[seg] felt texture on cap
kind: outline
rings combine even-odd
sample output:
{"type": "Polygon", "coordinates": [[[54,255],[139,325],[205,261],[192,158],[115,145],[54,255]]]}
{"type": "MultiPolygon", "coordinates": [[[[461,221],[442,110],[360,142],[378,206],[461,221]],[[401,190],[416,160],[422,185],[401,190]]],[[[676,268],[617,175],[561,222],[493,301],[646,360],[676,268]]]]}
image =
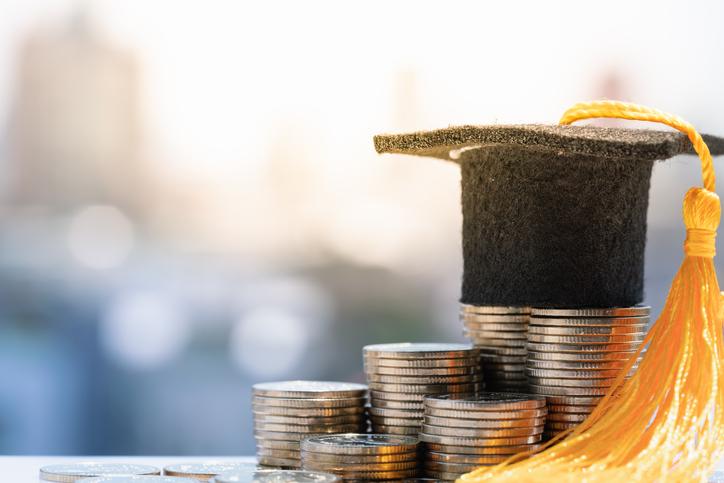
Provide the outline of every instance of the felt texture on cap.
{"type": "MultiPolygon", "coordinates": [[[[375,136],[377,152],[414,154],[456,161],[461,167],[464,267],[461,302],[476,305],[509,305],[571,308],[631,306],[643,301],[644,257],[649,186],[653,162],[693,151],[685,135],[675,132],[578,126],[519,125],[515,126],[465,126],[408,134],[375,136]]],[[[724,138],[704,136],[713,155],[724,153],[724,138]]]]}

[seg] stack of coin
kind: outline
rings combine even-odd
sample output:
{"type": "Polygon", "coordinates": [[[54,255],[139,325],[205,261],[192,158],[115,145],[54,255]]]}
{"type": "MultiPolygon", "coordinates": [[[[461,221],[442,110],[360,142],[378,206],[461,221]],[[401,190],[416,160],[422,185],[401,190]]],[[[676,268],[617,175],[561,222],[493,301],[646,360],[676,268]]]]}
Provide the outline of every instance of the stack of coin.
{"type": "Polygon", "coordinates": [[[244,472],[248,474],[254,473],[257,469],[256,463],[237,462],[226,462],[206,461],[208,462],[174,464],[164,467],[163,474],[169,476],[192,478],[197,481],[208,481],[218,474],[225,473],[233,471],[239,473],[244,472]]]}
{"type": "Polygon", "coordinates": [[[425,398],[425,416],[423,428],[419,436],[422,443],[424,471],[427,477],[443,480],[454,480],[478,467],[498,464],[514,454],[539,451],[547,413],[545,397],[525,394],[484,392],[472,397],[444,396],[432,396],[425,398]]]}
{"type": "Polygon", "coordinates": [[[252,473],[244,472],[229,472],[217,475],[210,483],[342,483],[343,480],[338,476],[333,474],[327,473],[296,470],[258,470],[252,473]]]}
{"type": "Polygon", "coordinates": [[[426,395],[455,393],[474,394],[483,388],[483,381],[480,369],[478,351],[470,345],[462,344],[430,343],[397,343],[370,345],[363,348],[364,366],[370,390],[370,401],[369,416],[373,433],[416,436],[421,427],[423,415],[423,400],[426,395]]]}
{"type": "Polygon", "coordinates": [[[549,410],[546,427],[546,437],[551,437],[565,430],[574,428],[588,416],[619,374],[620,370],[639,348],[645,336],[651,307],[636,306],[623,308],[583,309],[532,309],[528,335],[526,371],[530,385],[530,391],[547,397],[549,410]]]}
{"type": "Polygon", "coordinates": [[[417,477],[418,469],[418,446],[416,438],[396,435],[362,434],[341,434],[311,437],[303,440],[301,446],[302,467],[306,470],[319,471],[336,474],[346,480],[385,481],[417,477]]]}
{"type": "Polygon", "coordinates": [[[257,458],[261,465],[286,468],[300,468],[300,441],[305,437],[317,434],[342,433],[367,431],[365,408],[367,401],[367,386],[353,383],[317,381],[286,381],[257,384],[253,386],[252,406],[254,418],[254,434],[257,446],[257,458]]]}
{"type": "Polygon", "coordinates": [[[527,336],[530,307],[480,306],[462,304],[460,314],[464,327],[464,333],[481,352],[481,361],[487,389],[506,392],[528,392],[525,370],[526,351],[525,347],[527,336]]]}

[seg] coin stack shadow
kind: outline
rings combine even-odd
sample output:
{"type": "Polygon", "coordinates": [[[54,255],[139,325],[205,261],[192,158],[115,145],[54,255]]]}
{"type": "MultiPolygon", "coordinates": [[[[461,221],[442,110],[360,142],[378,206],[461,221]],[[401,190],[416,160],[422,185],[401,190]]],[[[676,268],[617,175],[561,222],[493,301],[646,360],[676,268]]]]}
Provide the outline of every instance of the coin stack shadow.
{"type": "Polygon", "coordinates": [[[455,393],[460,394],[475,394],[484,388],[478,351],[470,345],[462,344],[428,343],[399,343],[395,344],[379,344],[366,346],[363,351],[364,367],[370,390],[370,406],[368,411],[373,433],[417,436],[422,424],[424,408],[423,399],[427,395],[455,393]]]}
{"type": "Polygon", "coordinates": [[[480,306],[461,304],[460,316],[464,326],[464,333],[481,352],[481,362],[486,384],[488,390],[507,392],[528,392],[527,380],[525,372],[526,352],[525,346],[527,337],[530,308],[526,307],[480,306]]]}
{"type": "Polygon", "coordinates": [[[284,468],[297,468],[301,467],[300,450],[300,441],[305,437],[318,434],[345,433],[354,433],[367,431],[367,423],[365,411],[367,400],[367,386],[353,383],[317,381],[285,381],[281,382],[255,384],[252,390],[252,407],[254,419],[254,433],[257,449],[257,458],[260,465],[284,468]]]}
{"type": "Polygon", "coordinates": [[[548,412],[545,435],[548,439],[563,431],[576,427],[590,414],[619,374],[621,369],[639,348],[645,336],[651,307],[636,306],[623,308],[585,309],[532,309],[528,335],[526,371],[529,380],[530,392],[547,396],[548,412]]]}
{"type": "Polygon", "coordinates": [[[473,397],[457,397],[453,396],[427,397],[425,401],[425,417],[421,434],[423,466],[426,476],[442,480],[454,480],[478,467],[495,465],[515,454],[539,451],[547,412],[545,397],[526,394],[485,392],[473,397]]]}
{"type": "Polygon", "coordinates": [[[352,480],[377,481],[399,480],[416,477],[419,471],[418,443],[417,438],[395,435],[361,434],[341,434],[307,438],[302,441],[301,448],[302,467],[306,470],[326,472],[339,475],[346,481],[352,480]]]}

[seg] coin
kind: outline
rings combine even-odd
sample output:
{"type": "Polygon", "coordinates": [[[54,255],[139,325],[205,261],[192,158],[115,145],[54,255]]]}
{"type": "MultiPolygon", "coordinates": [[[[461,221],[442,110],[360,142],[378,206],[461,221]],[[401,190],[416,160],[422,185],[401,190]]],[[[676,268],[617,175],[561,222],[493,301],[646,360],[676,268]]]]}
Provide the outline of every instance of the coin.
{"type": "Polygon", "coordinates": [[[415,427],[419,429],[422,423],[422,417],[412,418],[397,418],[374,416],[370,416],[370,420],[373,424],[373,426],[381,425],[388,426],[406,426],[415,427]]]}
{"type": "Polygon", "coordinates": [[[129,476],[109,476],[85,478],[77,480],[80,483],[160,483],[198,483],[198,480],[190,478],[167,476],[145,475],[131,475],[129,476]]]}
{"type": "Polygon", "coordinates": [[[351,464],[386,463],[406,462],[411,461],[417,461],[419,455],[415,452],[385,454],[363,455],[341,455],[326,453],[318,453],[309,451],[305,451],[304,456],[305,460],[311,460],[322,463],[351,464]]]}
{"type": "Polygon", "coordinates": [[[587,414],[577,414],[561,413],[557,413],[551,412],[548,417],[548,421],[552,421],[571,422],[579,423],[585,420],[589,415],[587,414]]]}
{"type": "Polygon", "coordinates": [[[365,400],[360,400],[357,406],[342,407],[336,408],[288,408],[277,406],[266,406],[262,404],[252,404],[252,410],[254,415],[269,416],[296,417],[320,417],[328,418],[360,416],[364,413],[364,408],[363,404],[365,400]]]}
{"type": "Polygon", "coordinates": [[[409,470],[391,471],[348,471],[346,470],[338,472],[346,482],[352,479],[367,480],[390,480],[407,478],[416,476],[417,472],[417,468],[409,470]]]}
{"type": "Polygon", "coordinates": [[[526,366],[533,369],[552,370],[620,370],[627,364],[628,360],[610,361],[585,361],[581,362],[569,361],[541,361],[534,359],[529,359],[526,366]]]}
{"type": "Polygon", "coordinates": [[[285,458],[294,459],[301,459],[301,453],[298,449],[297,451],[287,450],[271,449],[257,446],[256,451],[257,456],[264,456],[285,458]]]}
{"type": "MultiPolygon", "coordinates": [[[[342,425],[334,427],[325,427],[321,429],[318,427],[314,430],[298,431],[296,427],[290,427],[290,431],[280,430],[262,429],[255,424],[254,434],[256,437],[273,440],[294,441],[298,441],[302,438],[311,435],[318,435],[329,434],[346,433],[360,431],[361,425],[353,424],[355,425],[342,425]]],[[[305,426],[298,426],[303,428],[305,426]]]]}
{"type": "Polygon", "coordinates": [[[457,454],[434,452],[425,452],[425,457],[428,461],[437,462],[453,463],[472,464],[478,464],[482,465],[489,464],[496,464],[508,459],[512,455],[479,455],[457,454]]]}
{"type": "Polygon", "coordinates": [[[420,430],[420,426],[396,426],[390,425],[378,424],[372,423],[372,429],[373,433],[393,435],[413,436],[417,436],[420,430]]]}
{"type": "Polygon", "coordinates": [[[422,432],[419,435],[420,441],[444,445],[457,446],[515,446],[536,443],[540,442],[542,438],[540,434],[536,435],[517,437],[486,438],[464,437],[460,437],[437,435],[432,435],[422,432]]]}
{"type": "Polygon", "coordinates": [[[513,364],[507,363],[485,362],[483,368],[487,370],[501,371],[514,372],[523,372],[526,366],[526,363],[517,363],[513,364]]]}
{"type": "Polygon", "coordinates": [[[441,453],[463,455],[505,455],[509,456],[520,453],[529,452],[537,452],[542,448],[542,444],[538,443],[534,444],[525,444],[513,446],[456,446],[443,444],[429,443],[423,443],[424,450],[428,452],[432,451],[441,453]]]}
{"type": "Polygon", "coordinates": [[[486,322],[466,319],[463,322],[464,327],[472,331],[480,330],[496,332],[528,332],[528,325],[527,318],[525,322],[486,322]]]}
{"type": "Polygon", "coordinates": [[[464,330],[463,335],[470,339],[477,347],[494,349],[499,348],[508,349],[525,348],[527,338],[509,339],[495,338],[478,336],[476,333],[464,330]]]}
{"type": "Polygon", "coordinates": [[[540,408],[527,410],[503,410],[497,411],[493,410],[489,411],[471,410],[448,410],[428,407],[425,414],[430,416],[461,419],[472,419],[481,420],[483,419],[496,421],[513,420],[529,420],[544,417],[548,412],[547,408],[544,406],[540,408]]]}
{"type": "Polygon", "coordinates": [[[476,353],[475,348],[467,344],[447,343],[391,343],[389,344],[376,344],[365,346],[363,352],[365,356],[376,356],[388,358],[400,358],[404,359],[413,358],[442,358],[446,359],[470,357],[476,353]]]}
{"type": "Polygon", "coordinates": [[[423,413],[422,409],[418,411],[413,411],[397,409],[379,408],[375,407],[371,407],[368,411],[371,416],[378,416],[385,417],[398,418],[421,417],[423,413]]]}
{"type": "Polygon", "coordinates": [[[257,470],[250,476],[245,473],[238,473],[230,472],[219,475],[215,477],[215,483],[297,483],[342,483],[342,479],[339,476],[327,473],[298,470],[257,470]]]}
{"type": "Polygon", "coordinates": [[[578,405],[585,406],[593,405],[594,406],[598,404],[603,397],[594,397],[590,396],[584,397],[577,396],[555,395],[545,395],[546,399],[549,405],[555,405],[578,406],[578,405]]]}
{"type": "Polygon", "coordinates": [[[461,303],[460,308],[461,313],[486,314],[499,314],[503,315],[524,314],[528,314],[532,311],[530,307],[509,306],[485,306],[461,303]]]}
{"type": "Polygon", "coordinates": [[[397,359],[382,357],[364,357],[364,365],[371,368],[382,367],[419,368],[436,368],[459,367],[477,367],[480,355],[476,353],[466,357],[450,359],[421,359],[417,358],[413,359],[397,359]]]}
{"type": "Polygon", "coordinates": [[[39,473],[39,480],[59,482],[73,482],[82,478],[107,476],[150,475],[160,475],[160,470],[155,467],[147,465],[113,463],[79,462],[80,463],[50,465],[40,468],[39,473]]]}
{"type": "Polygon", "coordinates": [[[558,317],[587,317],[591,318],[602,317],[628,317],[647,316],[650,314],[651,306],[634,306],[628,307],[590,308],[569,309],[551,308],[531,308],[531,316],[558,317]]]}
{"type": "Polygon", "coordinates": [[[494,438],[517,437],[531,436],[543,433],[543,426],[539,426],[516,428],[507,428],[491,429],[471,427],[467,428],[435,426],[428,424],[423,424],[422,431],[427,435],[450,436],[459,437],[482,438],[494,438]]]}
{"type": "Polygon", "coordinates": [[[262,406],[269,407],[273,406],[289,408],[300,408],[310,409],[363,406],[366,402],[366,397],[338,398],[289,398],[273,397],[253,396],[252,403],[262,406]]]}
{"type": "Polygon", "coordinates": [[[531,377],[548,378],[581,379],[597,379],[616,378],[622,371],[617,369],[611,370],[589,370],[585,371],[565,370],[559,370],[537,369],[529,368],[527,371],[527,375],[531,377]]]}
{"type": "Polygon", "coordinates": [[[297,459],[287,458],[281,458],[266,456],[258,456],[257,459],[259,464],[269,466],[275,467],[290,468],[297,468],[301,466],[301,461],[297,459]]]}
{"type": "Polygon", "coordinates": [[[468,384],[404,384],[391,384],[370,382],[369,385],[371,391],[384,391],[389,393],[408,394],[436,394],[459,393],[470,393],[478,390],[477,385],[472,383],[468,384]]]}
{"type": "Polygon", "coordinates": [[[427,393],[422,393],[414,394],[397,392],[372,390],[370,393],[370,402],[372,406],[378,406],[380,400],[422,404],[427,393]]]}
{"type": "Polygon", "coordinates": [[[529,386],[532,393],[541,395],[580,396],[603,396],[608,392],[608,388],[594,388],[586,387],[582,388],[576,387],[577,388],[554,386],[541,386],[531,383],[529,386]]]}
{"type": "Polygon", "coordinates": [[[462,475],[457,473],[439,472],[434,471],[425,469],[425,473],[427,477],[433,478],[437,481],[454,481],[458,479],[462,475]]]}
{"type": "Polygon", "coordinates": [[[275,440],[262,439],[256,438],[256,444],[257,448],[263,448],[279,450],[284,450],[300,452],[300,443],[299,438],[293,441],[275,440]]]}
{"type": "Polygon", "coordinates": [[[477,411],[506,411],[532,409],[537,409],[545,406],[547,400],[542,397],[525,394],[486,392],[474,396],[462,397],[448,395],[431,397],[426,398],[425,403],[426,407],[439,409],[477,411]]]}
{"type": "Polygon", "coordinates": [[[588,405],[573,405],[569,406],[557,405],[550,405],[549,408],[549,414],[559,414],[563,413],[568,414],[590,414],[596,406],[594,405],[586,406],[588,405]]]}
{"type": "Polygon", "coordinates": [[[483,366],[487,365],[491,363],[500,364],[524,364],[526,361],[527,355],[519,356],[508,356],[492,354],[481,354],[481,359],[483,366]]]}
{"type": "Polygon", "coordinates": [[[358,455],[369,454],[381,454],[415,452],[417,451],[417,440],[413,438],[387,435],[371,434],[340,434],[334,435],[319,436],[305,439],[302,443],[302,450],[323,453],[358,455]]]}
{"type": "Polygon", "coordinates": [[[380,472],[408,470],[417,468],[418,462],[414,460],[395,462],[375,462],[353,463],[347,461],[334,463],[330,462],[324,462],[303,457],[302,462],[303,468],[312,469],[337,473],[341,472],[346,473],[352,471],[358,472],[361,471],[378,471],[380,472]]]}
{"type": "Polygon", "coordinates": [[[307,398],[311,399],[328,398],[343,398],[364,397],[368,388],[361,384],[343,382],[315,381],[296,380],[292,381],[285,381],[253,384],[252,389],[252,394],[256,396],[282,398],[307,398]]]}
{"type": "Polygon", "coordinates": [[[628,344],[639,343],[643,341],[645,336],[644,334],[612,335],[578,335],[574,336],[558,335],[545,335],[529,333],[528,340],[532,342],[556,344],[586,344],[590,345],[597,344],[607,345],[614,344],[628,344]]]}
{"type": "Polygon", "coordinates": [[[556,430],[563,430],[572,429],[578,426],[581,423],[575,422],[567,422],[555,421],[551,421],[546,423],[546,429],[549,430],[551,429],[556,430]]]}
{"type": "Polygon", "coordinates": [[[620,352],[631,352],[636,350],[640,346],[639,342],[630,343],[578,344],[538,343],[531,341],[525,346],[531,351],[545,352],[584,353],[597,353],[606,354],[620,352]]]}
{"type": "Polygon", "coordinates": [[[531,325],[528,332],[531,334],[571,336],[620,335],[635,335],[644,334],[646,330],[646,326],[642,324],[640,325],[614,326],[581,326],[563,327],[543,325],[531,325]]]}
{"type": "Polygon", "coordinates": [[[494,331],[486,329],[473,329],[467,326],[463,332],[477,339],[484,340],[492,339],[497,340],[510,340],[514,341],[519,340],[525,340],[527,335],[527,331],[494,331]]]}
{"type": "Polygon", "coordinates": [[[499,347],[488,346],[484,347],[478,347],[481,355],[480,357],[483,358],[487,355],[500,356],[521,356],[525,357],[528,353],[526,347],[499,347]]]}
{"type": "Polygon", "coordinates": [[[522,428],[536,426],[542,426],[545,422],[545,417],[534,419],[493,420],[485,419],[466,419],[448,418],[432,416],[425,416],[423,422],[430,425],[451,427],[472,428],[502,429],[505,428],[522,428]]]}
{"type": "Polygon", "coordinates": [[[546,350],[529,350],[528,355],[528,360],[551,361],[586,362],[598,361],[605,362],[627,361],[629,359],[636,356],[636,350],[616,352],[562,352],[545,349],[546,350]]]}
{"type": "Polygon", "coordinates": [[[558,387],[567,387],[582,388],[586,387],[607,388],[612,386],[616,378],[598,379],[571,379],[538,377],[530,376],[528,381],[531,383],[543,387],[557,386],[558,387]]]}
{"type": "Polygon", "coordinates": [[[252,463],[215,462],[186,463],[169,465],[165,467],[163,471],[164,475],[173,476],[179,476],[192,478],[205,481],[219,474],[232,471],[236,472],[240,472],[244,471],[250,473],[256,472],[256,464],[252,463]]]}
{"type": "Polygon", "coordinates": [[[365,365],[365,372],[370,374],[396,376],[414,376],[418,377],[427,376],[457,376],[472,375],[477,373],[479,365],[476,363],[475,365],[454,367],[432,368],[402,368],[379,366],[375,366],[365,365]]]}
{"type": "Polygon", "coordinates": [[[331,425],[335,425],[355,423],[359,423],[365,421],[365,415],[361,413],[359,414],[329,417],[311,417],[289,416],[281,416],[262,414],[254,414],[254,420],[260,422],[266,423],[289,424],[331,425]]]}
{"type": "Polygon", "coordinates": [[[383,375],[367,374],[367,380],[371,383],[398,384],[423,384],[427,385],[434,384],[467,384],[482,381],[482,374],[473,374],[458,376],[409,376],[383,375]]]}
{"type": "Polygon", "coordinates": [[[418,402],[405,400],[401,401],[381,399],[375,398],[372,405],[374,408],[391,409],[399,410],[418,411],[424,411],[424,397],[418,402]]]}
{"type": "Polygon", "coordinates": [[[353,431],[360,427],[362,421],[351,423],[330,425],[326,424],[319,425],[313,424],[290,424],[270,423],[254,420],[254,428],[260,431],[269,431],[291,433],[331,433],[348,432],[353,431]]]}

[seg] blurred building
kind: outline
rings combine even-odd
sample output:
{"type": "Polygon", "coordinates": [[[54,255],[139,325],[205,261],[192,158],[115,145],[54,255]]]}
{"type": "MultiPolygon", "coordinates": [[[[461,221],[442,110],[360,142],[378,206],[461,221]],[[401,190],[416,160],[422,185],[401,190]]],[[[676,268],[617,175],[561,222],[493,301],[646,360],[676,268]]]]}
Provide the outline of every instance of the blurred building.
{"type": "Polygon", "coordinates": [[[60,211],[89,203],[98,203],[114,205],[135,217],[139,216],[145,190],[143,167],[140,162],[139,66],[133,57],[107,44],[95,34],[87,14],[82,10],[76,12],[65,24],[36,30],[26,39],[19,52],[14,102],[9,118],[8,141],[11,180],[6,198],[11,205],[38,205],[60,211]]]}

